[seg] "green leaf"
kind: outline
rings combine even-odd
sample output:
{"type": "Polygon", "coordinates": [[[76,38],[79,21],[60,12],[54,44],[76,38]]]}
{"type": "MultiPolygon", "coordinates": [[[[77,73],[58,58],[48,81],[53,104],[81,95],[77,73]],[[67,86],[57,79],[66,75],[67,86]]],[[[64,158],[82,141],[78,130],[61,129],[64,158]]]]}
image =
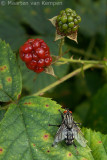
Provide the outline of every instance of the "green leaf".
{"type": "Polygon", "coordinates": [[[1,38],[11,45],[12,49],[16,51],[17,50],[18,50],[21,45],[26,41],[27,37],[23,28],[18,22],[12,19],[4,18],[0,18],[0,38],[1,38]]]}
{"type": "Polygon", "coordinates": [[[22,25],[21,17],[23,17],[20,14],[20,9],[19,5],[9,5],[7,4],[12,2],[10,1],[6,1],[5,4],[5,6],[0,6],[0,38],[1,38],[7,42],[8,43],[9,43],[13,50],[17,51],[21,45],[25,42],[28,36],[27,35],[25,31],[23,26],[22,25]]]}
{"type": "Polygon", "coordinates": [[[85,125],[87,125],[89,127],[98,131],[99,130],[103,132],[104,133],[106,133],[106,129],[107,127],[106,123],[107,119],[107,110],[105,109],[107,106],[107,84],[103,86],[92,99],[90,104],[90,108],[88,112],[87,117],[85,121],[85,125]]]}
{"type": "Polygon", "coordinates": [[[84,127],[83,131],[85,135],[85,137],[88,141],[88,146],[84,148],[82,147],[76,142],[77,148],[79,154],[77,154],[75,149],[74,146],[68,146],[63,142],[59,143],[57,147],[51,147],[52,144],[54,140],[54,137],[58,129],[58,128],[48,126],[49,123],[54,124],[60,124],[61,122],[61,117],[59,112],[58,111],[61,107],[60,105],[48,98],[30,96],[24,98],[20,100],[18,104],[11,104],[3,119],[0,124],[0,159],[3,160],[21,160],[19,159],[28,160],[56,160],[54,159],[61,160],[69,159],[76,160],[90,160],[99,159],[103,160],[107,159],[106,150],[105,146],[107,142],[106,140],[106,136],[105,136],[98,132],[91,131],[90,129],[85,129],[84,127]]]}
{"type": "Polygon", "coordinates": [[[0,9],[0,20],[4,18],[10,19],[11,21],[11,19],[17,21],[15,22],[19,22],[21,17],[19,7],[19,5],[13,5],[15,6],[11,5],[9,5],[7,4],[12,2],[13,1],[8,2],[10,1],[5,1],[5,6],[1,6],[0,9]]]}
{"type": "MultiPolygon", "coordinates": [[[[0,122],[2,120],[4,116],[6,111],[4,110],[0,110],[0,122]]],[[[0,105],[0,109],[3,109],[1,107],[0,105]]]]}
{"type": "Polygon", "coordinates": [[[81,0],[79,1],[81,2],[76,4],[76,9],[77,13],[79,13],[82,18],[82,20],[80,24],[80,30],[82,33],[87,35],[88,36],[93,36],[97,34],[98,33],[104,36],[107,34],[105,34],[106,32],[106,14],[105,16],[106,8],[106,2],[105,0],[101,1],[97,1],[87,0],[87,2],[83,0],[81,0]],[[89,9],[90,8],[92,9],[89,9]]]}
{"type": "Polygon", "coordinates": [[[87,115],[89,111],[90,105],[88,101],[86,101],[80,104],[80,105],[76,107],[75,111],[76,115],[78,115],[82,123],[84,123],[87,118],[87,115]]]}
{"type": "Polygon", "coordinates": [[[104,136],[104,135],[99,132],[92,131],[91,129],[85,129],[84,127],[84,132],[85,138],[86,138],[88,142],[88,146],[90,146],[91,151],[92,155],[95,160],[106,160],[107,158],[107,135],[104,136]]]}
{"type": "Polygon", "coordinates": [[[11,1],[6,1],[5,4],[5,6],[0,6],[0,38],[4,40],[8,43],[9,43],[12,49],[16,51],[18,50],[21,45],[25,42],[28,36],[27,35],[25,31],[23,25],[22,27],[22,22],[21,17],[22,17],[20,13],[21,13],[20,10],[20,5],[8,5],[8,3],[15,3],[11,1]]]}
{"type": "Polygon", "coordinates": [[[8,43],[7,45],[4,41],[0,40],[0,101],[5,102],[7,102],[11,100],[17,100],[19,97],[21,93],[22,83],[21,85],[22,80],[21,82],[21,76],[16,60],[16,56],[12,51],[8,43]]]}

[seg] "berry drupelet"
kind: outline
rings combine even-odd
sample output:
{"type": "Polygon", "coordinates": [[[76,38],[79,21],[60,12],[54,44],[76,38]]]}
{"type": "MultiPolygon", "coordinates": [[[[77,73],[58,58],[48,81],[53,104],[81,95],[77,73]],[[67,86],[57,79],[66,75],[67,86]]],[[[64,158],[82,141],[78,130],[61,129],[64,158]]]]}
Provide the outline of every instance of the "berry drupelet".
{"type": "Polygon", "coordinates": [[[26,41],[28,42],[25,42],[23,46],[21,46],[19,51],[20,55],[20,58],[23,59],[21,60],[25,62],[28,69],[32,70],[37,73],[43,72],[45,67],[50,66],[52,61],[52,57],[50,55],[50,51],[48,46],[44,41],[44,40],[38,38],[36,39],[30,39],[26,41]]]}

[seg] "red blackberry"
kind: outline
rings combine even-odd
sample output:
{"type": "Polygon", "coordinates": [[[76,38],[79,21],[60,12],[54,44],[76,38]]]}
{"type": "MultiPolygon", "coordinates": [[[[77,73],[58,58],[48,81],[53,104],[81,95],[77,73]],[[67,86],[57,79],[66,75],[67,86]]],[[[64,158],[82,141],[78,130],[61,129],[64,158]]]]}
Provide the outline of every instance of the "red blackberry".
{"type": "Polygon", "coordinates": [[[49,66],[50,64],[51,66],[52,58],[50,55],[50,51],[48,46],[44,41],[44,40],[38,38],[36,39],[30,39],[26,41],[28,42],[25,42],[23,46],[21,46],[19,51],[20,55],[20,58],[25,62],[28,69],[32,70],[37,73],[43,72],[45,67],[49,66]]]}

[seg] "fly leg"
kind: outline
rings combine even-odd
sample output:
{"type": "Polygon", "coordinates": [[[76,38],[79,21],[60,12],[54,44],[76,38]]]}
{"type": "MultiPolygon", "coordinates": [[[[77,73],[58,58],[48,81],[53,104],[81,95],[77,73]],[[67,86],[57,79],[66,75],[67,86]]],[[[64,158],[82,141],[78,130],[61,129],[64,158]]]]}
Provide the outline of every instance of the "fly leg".
{"type": "Polygon", "coordinates": [[[60,127],[60,125],[56,125],[48,124],[48,126],[53,126],[60,127]]]}
{"type": "Polygon", "coordinates": [[[54,142],[52,145],[52,147],[57,146],[57,142],[54,142]]]}
{"type": "Polygon", "coordinates": [[[81,123],[78,123],[74,122],[75,125],[81,125],[81,123]]]}
{"type": "Polygon", "coordinates": [[[63,113],[59,110],[61,109],[57,110],[60,112],[62,119],[64,118],[63,115],[63,113]]]}

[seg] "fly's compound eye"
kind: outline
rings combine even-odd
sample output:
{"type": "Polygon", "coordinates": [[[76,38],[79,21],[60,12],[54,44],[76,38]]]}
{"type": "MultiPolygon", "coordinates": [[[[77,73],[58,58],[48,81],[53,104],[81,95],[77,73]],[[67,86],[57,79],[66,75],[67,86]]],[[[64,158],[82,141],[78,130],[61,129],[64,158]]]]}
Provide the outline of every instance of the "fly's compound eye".
{"type": "Polygon", "coordinates": [[[72,111],[70,111],[68,112],[72,114],[72,111]]]}
{"type": "Polygon", "coordinates": [[[67,110],[66,110],[62,113],[67,113],[67,110]]]}

